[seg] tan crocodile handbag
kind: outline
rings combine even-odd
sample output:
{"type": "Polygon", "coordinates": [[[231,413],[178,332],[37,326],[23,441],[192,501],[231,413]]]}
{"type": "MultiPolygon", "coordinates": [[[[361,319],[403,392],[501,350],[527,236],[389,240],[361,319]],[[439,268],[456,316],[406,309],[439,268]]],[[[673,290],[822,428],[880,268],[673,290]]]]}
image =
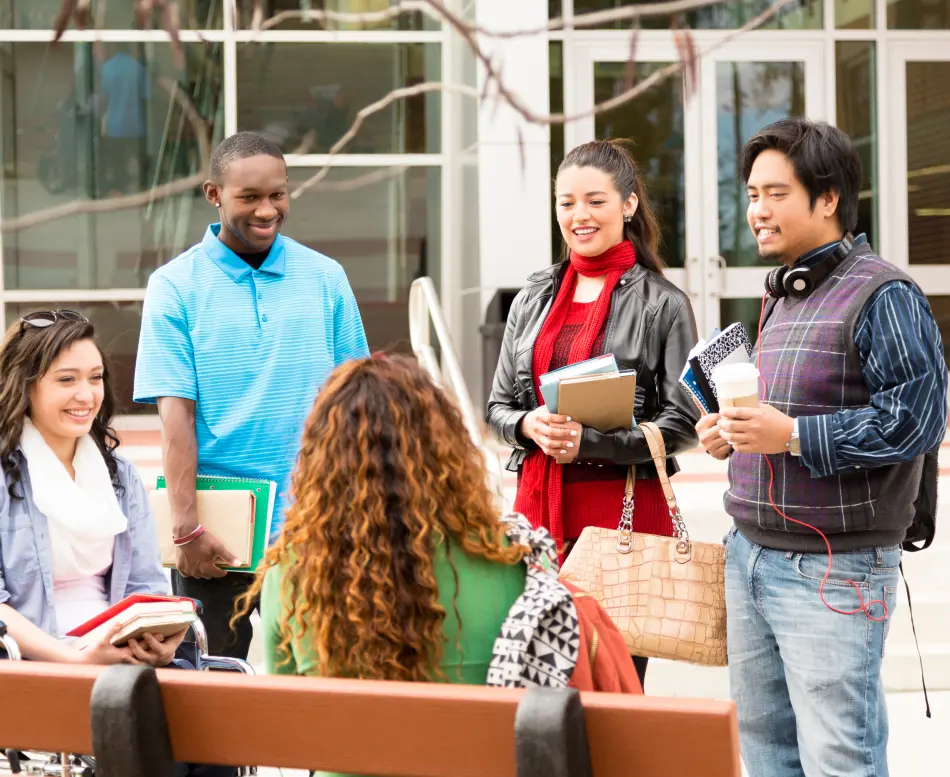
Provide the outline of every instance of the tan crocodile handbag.
{"type": "Polygon", "coordinates": [[[667,474],[665,446],[660,429],[653,423],[640,423],[651,451],[673,521],[674,538],[632,532],[635,466],[628,475],[618,530],[589,527],[584,529],[563,565],[560,576],[593,595],[610,616],[622,634],[632,655],[676,660],[711,666],[726,666],[726,618],[724,584],[724,554],[722,545],[691,541],[667,474]]]}

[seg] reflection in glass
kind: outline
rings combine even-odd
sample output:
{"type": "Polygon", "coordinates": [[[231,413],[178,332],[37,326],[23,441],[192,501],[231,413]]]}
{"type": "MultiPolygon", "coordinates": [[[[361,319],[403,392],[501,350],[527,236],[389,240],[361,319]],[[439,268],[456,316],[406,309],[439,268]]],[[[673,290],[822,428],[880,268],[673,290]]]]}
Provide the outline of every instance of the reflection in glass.
{"type": "Polygon", "coordinates": [[[944,345],[945,359],[950,367],[950,296],[942,295],[928,295],[927,297],[941,333],[941,337],[944,345]]]}
{"type": "Polygon", "coordinates": [[[950,3],[946,0],[888,0],[887,15],[887,25],[889,29],[929,30],[943,30],[950,29],[950,3]]]}
{"type": "Polygon", "coordinates": [[[911,264],[950,264],[950,174],[950,136],[948,132],[948,100],[938,96],[946,94],[946,86],[950,81],[950,62],[906,62],[907,176],[909,259],[911,264]]]}
{"type": "Polygon", "coordinates": [[[132,402],[134,371],[141,319],[142,303],[138,301],[118,302],[68,302],[54,303],[40,301],[28,303],[5,303],[6,327],[28,313],[35,311],[65,308],[75,310],[85,315],[95,327],[97,340],[108,358],[111,369],[112,386],[117,396],[117,412],[121,414],[138,413],[155,413],[154,406],[138,405],[132,402]]]}
{"type": "Polygon", "coordinates": [[[804,114],[804,64],[800,62],[718,62],[716,72],[718,180],[719,198],[719,250],[729,267],[759,266],[757,245],[746,219],[748,200],[740,169],[741,151],[746,141],[766,125],[785,117],[804,114]]]}
{"type": "MultiPolygon", "coordinates": [[[[670,78],[662,81],[627,105],[597,116],[595,120],[596,138],[621,138],[631,140],[633,154],[644,181],[661,228],[660,255],[669,267],[683,267],[685,262],[684,120],[683,88],[681,80],[670,78]]],[[[598,104],[619,94],[625,89],[627,63],[596,62],[594,66],[594,101],[598,104]]],[[[640,82],[669,63],[650,63],[636,64],[636,80],[640,82]]]]}
{"type": "MultiPolygon", "coordinates": [[[[62,0],[0,0],[0,25],[17,29],[51,29],[62,5],[62,0]]],[[[177,0],[180,29],[221,29],[223,22],[223,9],[222,0],[177,0]]],[[[129,30],[135,27],[134,3],[130,0],[112,0],[106,4],[103,0],[92,0],[92,18],[97,18],[102,9],[97,9],[97,5],[104,5],[104,15],[100,24],[103,29],[129,30]]],[[[153,28],[161,28],[161,12],[157,10],[153,15],[153,28]]]]}
{"type": "MultiPolygon", "coordinates": [[[[692,29],[734,29],[742,26],[774,4],[772,0],[731,0],[691,11],[686,14],[686,24],[692,29]]],[[[822,29],[822,0],[802,0],[794,3],[788,3],[761,29],[822,29]]],[[[574,0],[574,15],[590,12],[613,9],[631,5],[630,0],[574,0]]],[[[642,18],[642,28],[647,29],[668,29],[672,21],[671,16],[656,16],[642,18]]],[[[630,30],[630,20],[625,20],[601,28],[630,30]]]]}
{"type": "MultiPolygon", "coordinates": [[[[78,43],[50,47],[45,43],[13,43],[0,48],[0,70],[4,75],[0,121],[0,194],[4,221],[83,198],[107,199],[144,190],[196,174],[202,169],[196,131],[172,91],[186,96],[212,129],[212,143],[221,137],[221,44],[185,44],[186,69],[177,70],[168,44],[78,43]]],[[[171,197],[128,210],[79,215],[4,235],[4,282],[7,289],[143,287],[151,271],[200,239],[209,215],[199,185],[171,197]]]]}
{"type": "Polygon", "coordinates": [[[839,29],[875,29],[875,12],[876,0],[835,0],[835,26],[839,29]]]}
{"type": "MultiPolygon", "coordinates": [[[[292,201],[290,214],[284,234],[340,262],[346,272],[359,304],[371,348],[408,347],[408,293],[412,280],[429,275],[439,289],[441,273],[441,176],[439,167],[417,168],[351,168],[334,168],[323,182],[292,201]]],[[[291,168],[291,191],[317,171],[311,169],[291,168]]]]}
{"type": "MultiPolygon", "coordinates": [[[[278,30],[337,30],[342,31],[365,30],[437,30],[440,26],[438,22],[426,14],[415,11],[401,14],[389,20],[374,22],[369,21],[355,22],[330,21],[326,22],[297,13],[281,17],[281,22],[270,28],[278,30]]],[[[353,14],[365,14],[383,11],[397,4],[394,0],[263,0],[264,19],[274,19],[284,12],[305,12],[309,10],[322,10],[353,14]]],[[[240,29],[248,29],[252,27],[254,4],[250,2],[240,3],[237,22],[240,29]]]]}
{"type": "Polygon", "coordinates": [[[735,322],[741,322],[750,339],[754,344],[757,340],[758,328],[762,305],[762,297],[754,298],[720,298],[719,302],[720,320],[722,328],[735,322]]]}
{"type": "MultiPolygon", "coordinates": [[[[295,152],[310,134],[309,153],[327,153],[354,123],[357,111],[387,95],[391,90],[430,81],[441,80],[440,44],[253,43],[239,44],[237,70],[238,129],[258,131],[270,136],[285,152],[295,152]]],[[[356,136],[341,153],[439,153],[441,144],[440,133],[441,98],[437,91],[398,101],[366,119],[356,136]]]]}
{"type": "Polygon", "coordinates": [[[836,125],[850,136],[860,156],[862,165],[862,181],[859,196],[858,226],[854,234],[866,233],[872,246],[877,246],[877,142],[876,109],[875,42],[856,41],[852,42],[836,42],[836,82],[837,98],[836,125]]]}

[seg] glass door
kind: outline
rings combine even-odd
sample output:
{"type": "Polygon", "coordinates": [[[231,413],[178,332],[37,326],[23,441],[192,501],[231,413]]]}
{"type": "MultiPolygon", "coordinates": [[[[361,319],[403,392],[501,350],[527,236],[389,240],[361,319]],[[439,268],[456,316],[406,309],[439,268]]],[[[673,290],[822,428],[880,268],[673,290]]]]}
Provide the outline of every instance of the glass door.
{"type": "Polygon", "coordinates": [[[701,61],[701,102],[703,189],[704,321],[698,326],[708,334],[713,328],[741,320],[753,341],[760,314],[765,275],[774,263],[765,264],[758,258],[757,244],[747,222],[748,199],[741,177],[741,151],[745,143],[763,127],[788,116],[804,115],[816,120],[827,119],[826,79],[824,72],[824,42],[789,42],[771,36],[727,44],[711,52],[701,61]]]}
{"type": "MultiPolygon", "coordinates": [[[[703,312],[702,257],[701,232],[694,228],[702,209],[699,127],[700,117],[697,100],[685,100],[682,77],[677,75],[661,81],[632,102],[611,111],[587,116],[565,127],[566,150],[595,138],[619,138],[632,140],[631,149],[641,173],[661,228],[660,255],[668,267],[666,276],[688,295],[698,322],[703,312]]],[[[565,78],[565,106],[569,115],[590,112],[593,107],[621,94],[634,82],[639,83],[677,61],[677,50],[671,35],[643,35],[636,49],[636,61],[632,68],[628,64],[630,49],[629,37],[610,32],[576,33],[570,41],[565,41],[565,74],[574,74],[565,78]]]]}
{"type": "MultiPolygon", "coordinates": [[[[782,117],[799,114],[824,119],[826,101],[822,41],[803,39],[790,43],[787,34],[765,33],[743,37],[739,43],[723,42],[721,32],[694,32],[701,56],[691,97],[687,100],[681,74],[665,79],[623,107],[574,121],[566,127],[567,148],[594,138],[616,137],[632,139],[633,150],[661,224],[663,239],[661,254],[669,267],[666,275],[689,296],[701,335],[706,337],[713,327],[741,320],[754,333],[766,268],[758,262],[755,242],[745,220],[747,198],[739,176],[739,153],[746,140],[763,126],[782,117]]],[[[639,83],[678,59],[676,43],[669,32],[642,32],[636,47],[636,62],[631,69],[629,34],[605,33],[577,33],[565,45],[565,72],[574,74],[566,83],[565,105],[568,113],[583,113],[630,88],[631,76],[639,83]]]]}
{"type": "Polygon", "coordinates": [[[890,113],[889,142],[890,180],[894,185],[884,188],[889,201],[881,203],[883,211],[893,215],[887,246],[881,249],[885,258],[906,270],[925,291],[941,330],[945,348],[950,347],[950,131],[950,51],[943,43],[915,42],[892,42],[888,52],[893,109],[890,113]]]}

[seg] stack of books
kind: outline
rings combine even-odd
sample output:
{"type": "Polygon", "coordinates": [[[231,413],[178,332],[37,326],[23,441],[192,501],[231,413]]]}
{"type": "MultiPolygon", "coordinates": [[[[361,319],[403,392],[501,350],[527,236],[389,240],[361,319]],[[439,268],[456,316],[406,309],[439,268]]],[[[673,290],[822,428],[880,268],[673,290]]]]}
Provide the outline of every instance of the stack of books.
{"type": "MultiPolygon", "coordinates": [[[[245,478],[199,475],[196,483],[198,523],[214,535],[239,562],[236,566],[221,568],[235,572],[254,572],[267,551],[272,526],[277,484],[273,481],[245,478]]],[[[159,476],[156,489],[149,496],[157,527],[163,566],[174,567],[176,562],[176,549],[173,542],[171,512],[165,478],[159,476]]]]}
{"type": "Polygon", "coordinates": [[[680,377],[680,383],[703,414],[719,412],[719,405],[714,382],[711,377],[715,369],[721,365],[751,361],[753,348],[747,333],[741,323],[735,322],[722,331],[715,328],[708,341],[701,339],[691,351],[680,377]]]}
{"type": "Polygon", "coordinates": [[[126,645],[130,639],[140,639],[146,634],[169,636],[181,632],[197,620],[194,600],[186,598],[143,594],[133,594],[110,607],[98,616],[71,630],[65,635],[75,639],[74,648],[83,649],[100,644],[112,628],[122,623],[122,627],[112,638],[110,643],[120,647],[126,645]]]}
{"type": "Polygon", "coordinates": [[[541,391],[546,406],[550,412],[571,417],[573,421],[606,432],[616,429],[630,429],[635,425],[634,412],[636,377],[636,371],[619,371],[614,354],[607,354],[546,373],[540,377],[541,391]]]}

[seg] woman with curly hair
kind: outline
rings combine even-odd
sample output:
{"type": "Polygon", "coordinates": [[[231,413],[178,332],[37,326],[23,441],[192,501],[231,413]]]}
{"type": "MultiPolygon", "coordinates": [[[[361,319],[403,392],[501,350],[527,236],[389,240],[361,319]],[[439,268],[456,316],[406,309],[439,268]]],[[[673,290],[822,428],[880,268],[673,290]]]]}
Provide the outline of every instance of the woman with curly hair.
{"type": "Polygon", "coordinates": [[[527,547],[509,540],[487,484],[481,454],[472,443],[457,407],[414,360],[396,355],[347,362],[336,370],[320,392],[308,420],[293,480],[294,501],[281,534],[270,550],[254,586],[238,604],[239,613],[260,593],[263,642],[269,673],[372,679],[486,684],[495,645],[512,605],[525,591],[527,547]]]}

